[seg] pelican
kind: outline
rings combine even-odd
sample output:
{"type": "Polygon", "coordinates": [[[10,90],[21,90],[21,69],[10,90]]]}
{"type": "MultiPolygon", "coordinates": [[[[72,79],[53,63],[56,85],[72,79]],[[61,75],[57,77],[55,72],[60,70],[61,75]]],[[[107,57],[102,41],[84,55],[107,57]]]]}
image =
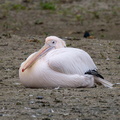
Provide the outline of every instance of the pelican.
{"type": "Polygon", "coordinates": [[[21,65],[19,71],[19,75],[20,81],[25,87],[36,88],[46,88],[65,87],[94,87],[95,84],[101,84],[105,86],[106,87],[110,87],[110,89],[113,85],[113,84],[104,79],[97,71],[97,68],[92,59],[88,53],[81,49],[69,47],[66,47],[66,45],[65,41],[55,36],[50,36],[45,39],[45,45],[38,51],[30,55],[21,65]]]}

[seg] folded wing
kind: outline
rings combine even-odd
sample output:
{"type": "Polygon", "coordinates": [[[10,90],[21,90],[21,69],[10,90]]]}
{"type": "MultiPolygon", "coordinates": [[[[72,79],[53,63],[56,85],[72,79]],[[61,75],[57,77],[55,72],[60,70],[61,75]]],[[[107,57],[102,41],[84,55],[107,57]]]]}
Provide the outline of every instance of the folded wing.
{"type": "Polygon", "coordinates": [[[89,70],[96,70],[97,68],[94,63],[92,59],[89,55],[89,54],[84,51],[80,49],[72,48],[59,48],[61,49],[57,49],[50,52],[48,54],[46,57],[48,57],[48,64],[51,69],[58,72],[68,74],[76,74],[83,75],[89,70]]]}

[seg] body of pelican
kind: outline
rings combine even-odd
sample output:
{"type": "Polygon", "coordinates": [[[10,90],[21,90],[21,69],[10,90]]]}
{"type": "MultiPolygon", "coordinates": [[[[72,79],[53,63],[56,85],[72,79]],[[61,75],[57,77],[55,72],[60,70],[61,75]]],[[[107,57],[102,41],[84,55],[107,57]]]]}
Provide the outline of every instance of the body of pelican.
{"type": "Polygon", "coordinates": [[[25,62],[22,63],[21,66],[19,70],[19,74],[20,80],[23,85],[27,87],[33,87],[37,88],[46,87],[93,87],[95,83],[99,83],[105,85],[103,86],[111,87],[114,85],[113,84],[99,77],[94,74],[84,74],[87,73],[94,73],[92,72],[87,72],[93,70],[97,72],[97,68],[92,59],[88,53],[80,49],[74,48],[64,47],[66,46],[64,41],[63,40],[59,38],[54,36],[51,36],[46,38],[45,47],[44,46],[41,50],[30,55],[25,62]]]}

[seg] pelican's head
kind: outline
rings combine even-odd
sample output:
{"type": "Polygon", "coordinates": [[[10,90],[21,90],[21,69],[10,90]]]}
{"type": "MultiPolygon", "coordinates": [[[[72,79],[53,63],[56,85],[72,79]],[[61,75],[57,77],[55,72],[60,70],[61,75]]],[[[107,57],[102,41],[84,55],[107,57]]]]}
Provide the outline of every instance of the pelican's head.
{"type": "Polygon", "coordinates": [[[55,48],[56,49],[65,47],[66,45],[65,41],[64,41],[61,39],[55,36],[50,36],[46,38],[45,41],[45,45],[47,45],[55,48]]]}
{"type": "Polygon", "coordinates": [[[55,36],[50,36],[46,38],[45,41],[45,45],[35,54],[29,59],[25,61],[25,64],[23,65],[22,72],[23,72],[28,68],[32,66],[35,62],[35,60],[36,62],[38,58],[43,56],[47,54],[47,53],[53,49],[57,49],[65,47],[66,45],[65,41],[64,41],[61,39],[55,36]]]}

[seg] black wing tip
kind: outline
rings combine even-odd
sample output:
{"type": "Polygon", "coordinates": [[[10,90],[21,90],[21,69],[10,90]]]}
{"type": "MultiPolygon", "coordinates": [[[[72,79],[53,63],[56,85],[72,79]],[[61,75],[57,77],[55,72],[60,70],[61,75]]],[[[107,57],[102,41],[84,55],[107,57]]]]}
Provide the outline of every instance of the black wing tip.
{"type": "Polygon", "coordinates": [[[103,79],[105,78],[101,75],[95,70],[90,70],[84,73],[87,74],[92,75],[102,78],[103,79]]]}

